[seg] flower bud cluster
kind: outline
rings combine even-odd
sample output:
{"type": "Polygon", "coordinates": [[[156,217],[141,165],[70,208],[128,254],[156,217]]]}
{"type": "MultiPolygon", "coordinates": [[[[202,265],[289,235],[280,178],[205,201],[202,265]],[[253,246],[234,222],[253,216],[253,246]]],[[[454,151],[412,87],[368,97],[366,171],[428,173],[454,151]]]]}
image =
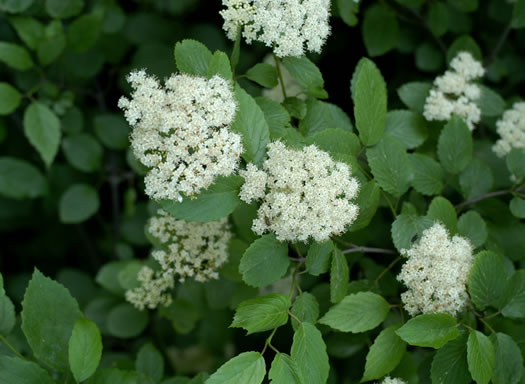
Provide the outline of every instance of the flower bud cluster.
{"type": "Polygon", "coordinates": [[[405,384],[407,383],[403,380],[399,378],[391,378],[390,376],[386,376],[381,383],[382,384],[405,384]]]}
{"type": "Polygon", "coordinates": [[[228,243],[232,236],[226,218],[213,222],[200,223],[196,222],[188,222],[181,220],[176,220],[163,210],[158,210],[157,215],[151,218],[147,229],[149,233],[158,244],[159,248],[152,252],[152,256],[160,264],[164,276],[177,275],[180,282],[184,282],[186,278],[193,278],[199,282],[203,282],[212,279],[218,279],[219,275],[217,271],[228,259],[228,243]]]}
{"type": "Polygon", "coordinates": [[[463,118],[472,132],[476,124],[481,120],[481,112],[475,101],[479,99],[481,94],[480,87],[472,81],[484,75],[485,71],[480,62],[476,61],[469,52],[459,52],[450,64],[452,70],[445,71],[444,75],[437,77],[434,82],[434,87],[430,90],[430,94],[425,101],[423,116],[429,121],[434,120],[445,121],[450,119],[453,114],[457,115],[463,118]]]}
{"type": "Polygon", "coordinates": [[[351,174],[350,168],[347,164],[335,161],[325,152],[312,145],[299,149],[289,149],[279,140],[268,145],[268,158],[263,164],[262,171],[250,163],[245,171],[239,171],[245,180],[240,192],[240,198],[247,203],[257,200],[263,200],[258,210],[258,217],[253,221],[252,230],[256,233],[274,232],[279,241],[308,241],[310,237],[317,241],[327,240],[331,235],[337,235],[345,231],[345,228],[355,220],[359,211],[358,206],[350,201],[356,197],[359,191],[359,182],[351,174]]]}
{"type": "Polygon", "coordinates": [[[274,51],[278,57],[293,56],[299,56],[304,54],[305,46],[308,51],[320,53],[321,48],[330,32],[328,21],[330,14],[330,0],[222,0],[223,6],[227,7],[220,12],[224,20],[223,28],[231,40],[235,40],[238,28],[243,27],[243,36],[249,45],[253,40],[262,42],[269,47],[274,47],[274,51]]]}
{"type": "Polygon", "coordinates": [[[241,137],[229,129],[235,115],[237,104],[228,81],[218,76],[214,76],[210,79],[182,74],[174,74],[165,81],[164,87],[160,85],[157,79],[140,70],[131,73],[127,78],[133,89],[131,100],[123,97],[119,100],[119,107],[124,110],[126,119],[133,128],[131,135],[131,147],[136,158],[149,169],[145,179],[146,193],[153,199],[182,200],[181,193],[190,196],[211,185],[219,175],[228,176],[237,170],[242,150],[241,137]]]}
{"type": "Polygon", "coordinates": [[[493,147],[493,151],[500,157],[504,157],[506,155],[514,148],[525,150],[525,102],[518,102],[513,104],[512,108],[504,112],[502,118],[496,122],[497,131],[501,138],[496,143],[493,147]]]}
{"type": "Polygon", "coordinates": [[[459,236],[450,237],[445,227],[441,223],[437,223],[424,231],[420,240],[409,250],[402,249],[401,253],[408,258],[397,277],[409,290],[400,295],[405,309],[410,315],[414,316],[420,313],[448,313],[454,316],[464,307],[468,299],[466,287],[473,261],[472,247],[469,241],[459,236]]]}
{"type": "Polygon", "coordinates": [[[141,286],[125,291],[125,299],[132,304],[138,309],[142,311],[144,308],[153,309],[157,308],[159,305],[168,306],[172,303],[172,296],[167,291],[174,287],[174,280],[173,275],[166,275],[154,270],[147,266],[143,266],[138,274],[137,279],[141,286]]]}

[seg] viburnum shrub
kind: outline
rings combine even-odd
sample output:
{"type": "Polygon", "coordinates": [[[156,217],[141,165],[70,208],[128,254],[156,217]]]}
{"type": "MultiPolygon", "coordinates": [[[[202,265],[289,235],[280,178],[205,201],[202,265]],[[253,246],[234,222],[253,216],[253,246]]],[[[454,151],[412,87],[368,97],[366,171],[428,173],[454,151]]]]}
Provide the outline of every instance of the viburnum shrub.
{"type": "Polygon", "coordinates": [[[0,0],[0,384],[325,384],[370,382],[388,384],[521,384],[525,383],[525,92],[525,0],[134,0],[0,0]]]}

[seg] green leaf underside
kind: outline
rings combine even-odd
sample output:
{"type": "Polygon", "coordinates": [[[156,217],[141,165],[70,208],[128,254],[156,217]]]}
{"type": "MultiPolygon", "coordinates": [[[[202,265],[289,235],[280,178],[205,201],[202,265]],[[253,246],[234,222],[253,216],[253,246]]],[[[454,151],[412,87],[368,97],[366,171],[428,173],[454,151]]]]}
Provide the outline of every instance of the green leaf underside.
{"type": "Polygon", "coordinates": [[[434,348],[439,349],[449,341],[455,339],[459,334],[455,318],[447,314],[440,313],[428,314],[420,315],[411,319],[400,328],[396,332],[404,341],[411,345],[434,348]]]}
{"type": "Polygon", "coordinates": [[[261,332],[282,326],[288,321],[288,309],[291,305],[290,297],[284,295],[275,293],[242,302],[237,308],[231,327],[247,329],[247,334],[261,332]]]}

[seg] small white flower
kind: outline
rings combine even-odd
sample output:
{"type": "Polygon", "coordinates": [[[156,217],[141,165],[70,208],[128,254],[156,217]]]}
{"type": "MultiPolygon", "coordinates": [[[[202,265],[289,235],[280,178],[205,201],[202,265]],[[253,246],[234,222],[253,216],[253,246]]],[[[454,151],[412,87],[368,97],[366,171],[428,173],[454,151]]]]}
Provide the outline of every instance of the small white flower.
{"type": "Polygon", "coordinates": [[[409,290],[400,295],[405,309],[410,315],[414,316],[420,313],[448,313],[454,316],[464,307],[468,299],[466,288],[473,261],[472,247],[469,241],[459,236],[450,237],[445,227],[439,223],[435,223],[431,228],[424,230],[421,239],[408,250],[404,250],[400,252],[408,258],[397,277],[409,290]]]}
{"type": "Polygon", "coordinates": [[[263,200],[258,210],[258,216],[253,222],[252,229],[255,233],[274,232],[279,241],[308,241],[310,237],[317,241],[324,241],[332,235],[341,233],[357,218],[359,207],[350,201],[356,197],[359,191],[359,182],[351,176],[350,168],[347,164],[335,161],[325,152],[312,145],[299,149],[289,149],[279,140],[268,145],[268,158],[263,164],[263,169],[259,170],[254,164],[248,164],[246,171],[239,171],[245,180],[240,192],[240,198],[248,203],[254,200],[263,200]]]}
{"type": "Polygon", "coordinates": [[[501,119],[497,121],[496,125],[498,134],[500,135],[500,138],[492,148],[495,153],[500,157],[506,156],[513,148],[517,148],[525,150],[525,102],[516,102],[511,109],[505,111],[501,119]]]}
{"type": "Polygon", "coordinates": [[[142,311],[144,308],[153,309],[157,308],[158,305],[169,306],[172,302],[172,296],[167,291],[174,287],[174,279],[172,275],[163,275],[158,272],[154,272],[149,266],[143,266],[138,274],[137,279],[140,284],[140,286],[125,292],[125,299],[132,304],[138,309],[142,311]]]}
{"type": "Polygon", "coordinates": [[[330,0],[223,0],[222,4],[226,7],[220,13],[224,20],[223,28],[227,33],[228,38],[235,40],[238,28],[243,27],[243,36],[248,44],[255,40],[260,41],[269,47],[275,47],[274,51],[279,57],[303,55],[305,48],[309,51],[320,53],[321,48],[330,32],[328,21],[330,14],[330,0]]]}
{"type": "Polygon", "coordinates": [[[399,378],[391,378],[388,376],[386,376],[383,380],[381,384],[405,384],[407,383],[403,380],[399,378]]]}

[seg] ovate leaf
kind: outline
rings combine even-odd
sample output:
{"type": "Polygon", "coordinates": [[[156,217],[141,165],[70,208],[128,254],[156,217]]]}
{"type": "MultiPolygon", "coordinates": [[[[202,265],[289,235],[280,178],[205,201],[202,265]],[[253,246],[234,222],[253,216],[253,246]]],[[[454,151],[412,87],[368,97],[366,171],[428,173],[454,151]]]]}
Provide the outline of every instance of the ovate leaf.
{"type": "Polygon", "coordinates": [[[178,42],[175,47],[175,58],[177,69],[181,72],[201,76],[207,76],[208,72],[209,63],[212,58],[212,54],[204,44],[194,40],[187,39],[180,42],[178,42]]]}
{"type": "Polygon", "coordinates": [[[338,303],[346,296],[348,288],[349,278],[349,270],[348,263],[345,256],[342,252],[338,247],[334,247],[334,250],[332,258],[330,274],[330,301],[333,303],[338,303]]]}
{"type": "Polygon", "coordinates": [[[290,297],[275,293],[264,296],[244,301],[237,307],[231,327],[238,328],[243,328],[247,330],[247,334],[261,332],[282,326],[288,321],[288,309],[291,305],[290,297]]]}
{"type": "Polygon", "coordinates": [[[368,8],[364,15],[363,26],[363,39],[368,53],[371,57],[383,55],[396,47],[399,39],[399,26],[397,21],[396,14],[393,9],[382,3],[378,3],[368,8]]]}
{"type": "Polygon", "coordinates": [[[493,185],[493,177],[491,169],[489,166],[479,159],[474,158],[463,172],[459,175],[459,182],[463,196],[467,199],[471,199],[484,194],[491,190],[493,185]]]}
{"type": "Polygon", "coordinates": [[[482,116],[498,116],[502,114],[505,108],[505,100],[497,93],[491,89],[483,85],[478,85],[480,89],[481,93],[479,99],[476,100],[476,104],[478,105],[481,112],[482,116]]]}
{"type": "Polygon", "coordinates": [[[470,332],[467,345],[467,351],[468,367],[473,379],[480,384],[488,384],[492,376],[494,364],[495,356],[494,348],[489,338],[482,333],[474,330],[470,332]]]}
{"type": "Polygon", "coordinates": [[[356,231],[365,228],[372,220],[379,206],[380,196],[380,189],[375,182],[372,180],[361,186],[359,193],[354,203],[359,206],[359,214],[356,220],[352,224],[349,229],[349,231],[356,231]]]}
{"type": "Polygon", "coordinates": [[[297,362],[293,360],[290,356],[282,353],[276,353],[273,361],[268,375],[270,380],[271,380],[271,384],[300,384],[304,383],[304,378],[302,377],[302,373],[299,369],[297,362]]]}
{"type": "Polygon", "coordinates": [[[69,359],[69,364],[74,377],[77,382],[81,382],[89,378],[97,369],[102,353],[102,342],[100,332],[96,324],[87,318],[79,317],[73,328],[72,334],[69,340],[69,347],[68,351],[69,359]]]}
{"type": "Polygon", "coordinates": [[[135,366],[137,371],[142,373],[153,379],[155,382],[159,382],[162,378],[164,374],[164,360],[162,355],[154,345],[150,343],[147,343],[138,351],[135,366]]]}
{"type": "Polygon", "coordinates": [[[421,115],[411,111],[403,110],[389,111],[386,120],[386,134],[391,136],[398,140],[406,149],[413,149],[421,145],[426,140],[428,133],[426,123],[421,115]]]}
{"type": "Polygon", "coordinates": [[[501,312],[505,317],[514,318],[525,318],[525,270],[519,270],[514,273],[507,283],[504,292],[504,304],[501,312]]]}
{"type": "Polygon", "coordinates": [[[21,100],[21,96],[20,92],[9,84],[4,82],[0,82],[0,115],[9,115],[17,109],[20,104],[21,100]]]}
{"type": "Polygon", "coordinates": [[[504,292],[505,284],[507,279],[502,260],[498,255],[490,251],[484,251],[476,254],[470,274],[468,286],[470,296],[473,302],[479,310],[484,310],[488,305],[493,305],[500,299],[504,292]]]}
{"type": "Polygon", "coordinates": [[[225,79],[231,80],[233,75],[231,69],[230,62],[228,56],[224,52],[220,51],[215,51],[209,63],[208,70],[208,75],[209,79],[215,75],[219,75],[225,79]]]}
{"type": "Polygon", "coordinates": [[[91,217],[99,210],[100,203],[97,191],[92,186],[85,184],[75,184],[67,189],[61,197],[59,204],[59,213],[60,221],[67,224],[78,223],[88,220],[91,217]]]}
{"type": "Polygon", "coordinates": [[[46,10],[51,17],[56,18],[67,18],[78,15],[81,12],[84,5],[84,0],[70,0],[66,1],[60,0],[46,0],[46,10]]]}
{"type": "Polygon", "coordinates": [[[102,162],[103,150],[102,146],[90,135],[86,133],[80,134],[65,138],[62,142],[62,148],[68,162],[75,168],[84,172],[92,172],[98,170],[100,167],[102,162]]]}
{"type": "Polygon", "coordinates": [[[16,44],[3,41],[0,41],[0,61],[12,68],[21,71],[25,71],[33,67],[33,62],[29,53],[25,48],[21,46],[16,44]]]}
{"type": "Polygon", "coordinates": [[[397,250],[400,251],[404,249],[410,249],[412,246],[414,238],[420,237],[422,233],[425,229],[429,228],[434,224],[433,220],[425,216],[421,217],[413,214],[402,214],[397,216],[391,228],[392,239],[397,250]]]}
{"type": "Polygon", "coordinates": [[[427,217],[435,221],[438,221],[445,225],[445,226],[452,235],[456,232],[457,222],[457,216],[456,211],[453,205],[445,198],[441,196],[438,196],[433,199],[428,208],[427,217]]]}
{"type": "Polygon", "coordinates": [[[396,324],[384,329],[376,338],[373,345],[371,346],[366,358],[365,370],[361,381],[367,381],[380,378],[393,370],[398,365],[406,351],[406,343],[396,334],[396,330],[399,328],[400,324],[396,324]]]}
{"type": "Polygon", "coordinates": [[[50,110],[47,106],[39,102],[34,102],[25,109],[23,122],[24,126],[24,132],[30,143],[36,148],[47,167],[51,165],[58,151],[61,136],[60,125],[60,121],[54,112],[50,110]]]}
{"type": "MultiPolygon", "coordinates": [[[[291,309],[291,313],[302,322],[309,322],[315,324],[318,318],[319,314],[319,305],[316,298],[311,294],[307,292],[304,292],[296,298],[293,305],[291,309]]],[[[295,331],[300,323],[292,317],[292,324],[295,331]]]]}
{"type": "Polygon", "coordinates": [[[264,359],[259,352],[244,352],[231,359],[224,364],[212,375],[206,380],[206,384],[244,384],[248,383],[252,384],[261,384],[266,373],[266,368],[264,359]]]}
{"type": "Polygon", "coordinates": [[[525,199],[518,197],[513,197],[510,202],[509,207],[511,213],[516,217],[521,219],[525,218],[525,199]]]}
{"type": "Polygon", "coordinates": [[[0,195],[14,199],[19,199],[36,198],[45,194],[47,190],[47,181],[39,170],[28,162],[10,157],[0,157],[0,195]]]}
{"type": "Polygon", "coordinates": [[[144,330],[148,323],[149,316],[147,311],[140,311],[128,303],[123,303],[110,310],[106,323],[109,333],[113,336],[124,339],[136,337],[144,330]]]}
{"type": "Polygon", "coordinates": [[[299,121],[299,131],[305,136],[320,134],[326,130],[337,128],[340,133],[343,130],[350,132],[352,129],[352,125],[349,118],[344,111],[334,104],[314,99],[310,99],[306,102],[307,112],[304,118],[299,121]]]}
{"type": "Polygon", "coordinates": [[[329,362],[325,344],[320,331],[313,325],[307,322],[303,322],[294,333],[293,342],[291,349],[291,358],[297,362],[298,368],[304,380],[303,384],[316,384],[325,383],[328,378],[329,370],[329,362]]]}
{"type": "Polygon", "coordinates": [[[514,148],[506,155],[506,164],[509,171],[519,179],[525,177],[525,150],[520,148],[514,148]]]}
{"type": "Polygon", "coordinates": [[[443,169],[439,163],[430,157],[419,153],[410,154],[413,172],[412,185],[417,192],[426,195],[434,195],[439,194],[444,187],[444,173],[443,169]]]}
{"type": "Polygon", "coordinates": [[[278,86],[278,74],[275,66],[265,63],[258,63],[246,72],[246,77],[264,87],[268,88],[272,88],[278,86]]]}
{"type": "Polygon", "coordinates": [[[463,333],[457,338],[449,342],[444,346],[438,350],[433,359],[431,367],[431,373],[432,383],[443,384],[469,384],[472,380],[468,369],[467,356],[467,333],[463,333]]]}
{"type": "Polygon", "coordinates": [[[397,91],[398,95],[404,104],[409,108],[414,111],[418,113],[423,113],[425,102],[429,94],[432,87],[432,83],[418,82],[411,82],[403,85],[397,91]]]}
{"type": "Polygon", "coordinates": [[[495,353],[494,369],[493,371],[492,382],[495,384],[515,384],[519,382],[522,375],[523,359],[519,346],[511,337],[503,333],[499,333],[499,332],[491,335],[490,339],[494,347],[495,353]]]}
{"type": "Polygon", "coordinates": [[[56,383],[50,377],[48,372],[37,364],[31,361],[23,360],[17,357],[10,357],[6,355],[2,355],[0,358],[0,382],[8,384],[12,383],[15,384],[52,384],[56,383]]]}
{"type": "Polygon", "coordinates": [[[306,265],[308,272],[312,275],[317,276],[328,271],[330,265],[333,249],[334,251],[334,243],[330,240],[323,242],[312,242],[308,251],[306,258],[306,265]]]}
{"type": "Polygon", "coordinates": [[[472,210],[465,213],[459,218],[457,228],[458,226],[458,233],[463,236],[469,238],[474,247],[479,247],[484,244],[488,236],[487,227],[482,217],[475,211],[472,210]]]}
{"type": "Polygon", "coordinates": [[[460,172],[466,168],[472,159],[473,145],[472,136],[466,124],[461,118],[454,116],[444,127],[439,138],[438,145],[438,156],[441,163],[446,170],[451,173],[456,174],[460,172]]]}
{"type": "Polygon", "coordinates": [[[324,82],[322,74],[316,65],[305,56],[290,56],[284,58],[282,62],[284,66],[288,71],[292,77],[296,79],[299,84],[305,89],[308,94],[316,98],[327,98],[328,95],[324,89],[324,82]]]}
{"type": "Polygon", "coordinates": [[[449,341],[455,339],[459,334],[457,326],[456,319],[448,314],[442,313],[433,313],[431,314],[425,314],[417,316],[411,319],[400,328],[396,332],[404,341],[411,345],[434,348],[439,349],[449,341]]]}

